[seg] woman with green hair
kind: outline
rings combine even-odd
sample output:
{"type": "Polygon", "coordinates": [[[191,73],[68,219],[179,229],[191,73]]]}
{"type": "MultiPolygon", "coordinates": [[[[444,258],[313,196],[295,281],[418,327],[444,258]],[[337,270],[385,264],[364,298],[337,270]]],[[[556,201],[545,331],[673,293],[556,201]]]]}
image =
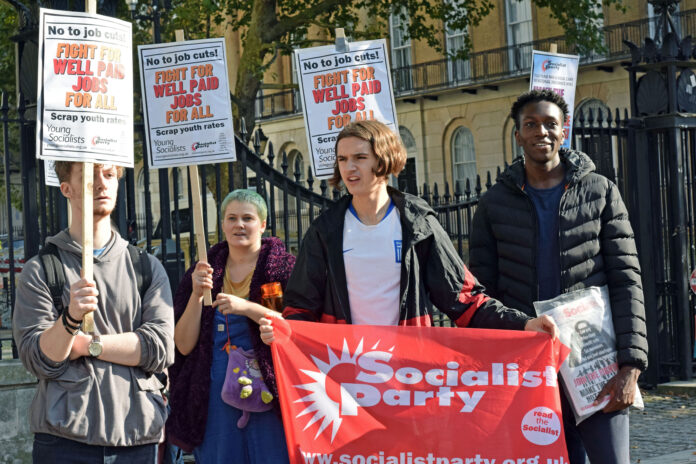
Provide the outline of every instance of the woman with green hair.
{"type": "Polygon", "coordinates": [[[222,401],[221,394],[227,370],[229,350],[253,350],[262,379],[271,394],[278,398],[270,351],[260,340],[257,321],[273,312],[261,305],[261,285],[276,282],[284,289],[295,261],[294,256],[288,254],[282,241],[275,237],[261,238],[266,227],[267,207],[262,197],[252,190],[239,189],[228,194],[221,204],[221,225],[225,239],[208,250],[208,263],[197,262],[184,276],[177,290],[174,301],[176,324],[174,337],[177,350],[175,364],[170,368],[172,412],[167,423],[167,431],[171,441],[186,451],[194,453],[197,463],[231,462],[240,463],[287,463],[288,457],[277,400],[273,399],[275,411],[247,413],[222,401]],[[203,305],[203,293],[211,289],[214,302],[211,308],[203,305]]]}

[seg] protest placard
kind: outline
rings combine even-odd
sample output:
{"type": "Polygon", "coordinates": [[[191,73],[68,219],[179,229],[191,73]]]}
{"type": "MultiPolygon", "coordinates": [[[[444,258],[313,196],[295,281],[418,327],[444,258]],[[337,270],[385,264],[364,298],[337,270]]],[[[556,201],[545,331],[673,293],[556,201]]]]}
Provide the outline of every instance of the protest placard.
{"type": "Polygon", "coordinates": [[[144,45],[138,47],[141,75],[141,84],[148,153],[151,167],[167,167],[206,164],[235,160],[235,149],[227,68],[227,59],[224,38],[216,38],[166,44],[144,45]]]}
{"type": "Polygon", "coordinates": [[[407,464],[431,462],[464,463],[539,464],[568,462],[564,436],[556,372],[567,354],[567,347],[545,334],[516,331],[329,324],[273,319],[275,340],[271,346],[288,449],[291,463],[320,462],[363,462],[407,464]]]}
{"type": "Polygon", "coordinates": [[[353,42],[349,44],[350,51],[337,51],[335,45],[295,50],[296,66],[304,111],[306,131],[314,175],[318,178],[326,178],[332,176],[335,159],[334,147],[336,135],[350,122],[359,120],[374,119],[384,123],[398,134],[398,127],[389,68],[386,43],[384,39],[372,41],[353,42]]]}
{"type": "MultiPolygon", "coordinates": [[[[595,399],[607,382],[619,372],[617,361],[616,340],[613,324],[608,287],[591,287],[562,294],[553,299],[533,302],[538,315],[545,314],[551,317],[559,328],[559,337],[562,343],[570,348],[569,356],[560,368],[566,393],[578,423],[604,408],[609,401],[609,397],[602,398],[598,404],[594,404],[595,399]]],[[[643,403],[640,390],[636,388],[634,402],[635,407],[642,408],[643,403]]]]}
{"type": "Polygon", "coordinates": [[[562,147],[569,148],[572,134],[572,126],[576,85],[578,71],[579,57],[575,55],[569,55],[545,52],[533,50],[533,62],[530,83],[530,90],[550,90],[556,93],[562,97],[568,105],[569,113],[564,124],[564,131],[565,139],[562,147]]]}
{"type": "Polygon", "coordinates": [[[37,158],[61,161],[82,161],[133,167],[132,41],[131,24],[114,18],[86,13],[40,9],[37,117],[37,158]]]}

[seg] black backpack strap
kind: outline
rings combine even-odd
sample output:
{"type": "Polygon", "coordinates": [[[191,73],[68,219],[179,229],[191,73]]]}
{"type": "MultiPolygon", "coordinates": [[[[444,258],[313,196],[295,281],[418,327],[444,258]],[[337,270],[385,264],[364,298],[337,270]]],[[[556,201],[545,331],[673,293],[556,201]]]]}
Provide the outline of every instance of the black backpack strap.
{"type": "Polygon", "coordinates": [[[139,293],[142,301],[144,300],[144,296],[148,289],[152,281],[152,272],[149,257],[146,251],[129,243],[128,249],[136,276],[136,279],[139,293]]]}
{"type": "Polygon", "coordinates": [[[46,276],[46,282],[51,294],[51,297],[54,305],[60,315],[64,310],[62,296],[65,283],[65,275],[62,263],[59,256],[57,247],[53,243],[49,243],[40,250],[39,254],[40,260],[43,266],[46,276]]]}

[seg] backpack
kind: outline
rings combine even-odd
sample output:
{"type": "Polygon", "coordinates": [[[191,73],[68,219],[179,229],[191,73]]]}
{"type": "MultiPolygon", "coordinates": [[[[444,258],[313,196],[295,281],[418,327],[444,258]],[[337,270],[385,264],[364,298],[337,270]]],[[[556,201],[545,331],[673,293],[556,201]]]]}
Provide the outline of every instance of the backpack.
{"type": "MultiPolygon", "coordinates": [[[[56,245],[50,242],[39,251],[39,256],[45,272],[52,299],[55,306],[61,315],[65,308],[62,300],[62,296],[65,283],[65,275],[62,263],[56,245]]],[[[152,270],[149,261],[148,255],[146,251],[128,243],[128,249],[134,269],[139,293],[141,300],[144,300],[144,296],[152,281],[152,270]]]]}

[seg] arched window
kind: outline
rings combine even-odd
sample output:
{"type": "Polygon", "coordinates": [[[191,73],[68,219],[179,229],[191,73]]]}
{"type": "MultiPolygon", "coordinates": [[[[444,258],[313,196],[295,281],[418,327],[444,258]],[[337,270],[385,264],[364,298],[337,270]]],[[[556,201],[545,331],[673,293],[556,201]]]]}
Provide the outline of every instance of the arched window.
{"type": "Polygon", "coordinates": [[[406,127],[400,126],[399,129],[399,133],[402,141],[407,151],[407,160],[403,170],[402,170],[397,179],[397,185],[399,190],[416,195],[418,194],[418,187],[416,167],[416,159],[417,149],[415,140],[411,133],[406,127]]]}
{"type": "Polygon", "coordinates": [[[513,161],[519,157],[523,157],[524,153],[523,148],[518,145],[515,137],[515,133],[517,129],[513,121],[511,125],[510,135],[511,151],[511,159],[513,161]]]}
{"type": "Polygon", "coordinates": [[[574,119],[578,119],[582,116],[586,121],[585,125],[589,121],[590,109],[592,113],[592,119],[597,125],[596,121],[601,120],[603,125],[605,126],[611,110],[605,103],[598,99],[594,98],[590,98],[582,101],[577,107],[574,112],[574,119]]]}
{"type": "Polygon", "coordinates": [[[300,151],[294,149],[289,152],[288,158],[288,175],[291,179],[295,180],[295,176],[297,163],[299,160],[299,164],[300,174],[299,181],[302,182],[305,180],[306,176],[304,163],[303,156],[300,151]]]}
{"type": "Polygon", "coordinates": [[[452,135],[451,144],[451,148],[453,168],[453,177],[455,184],[455,191],[458,184],[460,192],[465,192],[466,180],[469,179],[472,189],[475,184],[477,172],[473,134],[465,127],[458,127],[452,135]]]}

